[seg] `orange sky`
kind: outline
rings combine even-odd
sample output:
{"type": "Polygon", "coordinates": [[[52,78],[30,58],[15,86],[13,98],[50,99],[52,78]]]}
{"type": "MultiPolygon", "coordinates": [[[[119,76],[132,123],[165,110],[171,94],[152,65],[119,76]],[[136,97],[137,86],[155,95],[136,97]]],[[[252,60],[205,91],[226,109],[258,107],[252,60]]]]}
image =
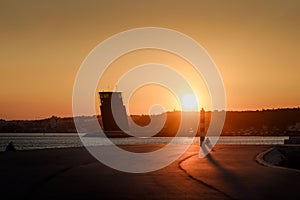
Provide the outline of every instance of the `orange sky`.
{"type": "MultiPolygon", "coordinates": [[[[300,2],[296,0],[279,1],[275,0],[263,1],[181,1],[177,0],[167,1],[62,1],[0,1],[0,89],[1,93],[0,104],[0,118],[7,119],[39,119],[54,115],[61,116],[72,116],[72,92],[74,80],[81,63],[91,50],[102,41],[112,35],[128,29],[150,26],[170,28],[181,32],[193,38],[205,48],[218,66],[224,82],[226,90],[228,110],[238,110],[285,107],[298,107],[300,103],[300,86],[299,82],[300,66],[300,2]]],[[[155,53],[151,58],[162,62],[165,61],[180,69],[179,63],[164,57],[155,53]]],[[[129,106],[132,113],[144,112],[149,108],[141,108],[134,104],[129,106]]],[[[148,96],[156,90],[150,87],[144,92],[148,92],[148,96]]],[[[208,103],[207,99],[201,102],[207,107],[208,103]]],[[[115,66],[122,66],[121,59],[115,66]]],[[[139,57],[139,51],[131,56],[139,57]]],[[[150,99],[145,105],[150,104],[150,99]]],[[[137,93],[135,98],[141,95],[137,93]]]]}

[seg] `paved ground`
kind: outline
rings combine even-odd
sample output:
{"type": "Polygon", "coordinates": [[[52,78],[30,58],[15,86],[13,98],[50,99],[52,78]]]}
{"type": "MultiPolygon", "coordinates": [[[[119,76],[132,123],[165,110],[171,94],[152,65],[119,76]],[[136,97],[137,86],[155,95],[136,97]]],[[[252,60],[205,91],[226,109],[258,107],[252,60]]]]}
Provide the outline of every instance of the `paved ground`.
{"type": "MultiPolygon", "coordinates": [[[[198,158],[199,146],[193,145],[181,158],[167,167],[151,173],[135,174],[120,172],[105,166],[96,160],[83,148],[79,148],[44,150],[16,152],[6,152],[0,153],[0,187],[1,197],[9,198],[28,199],[94,199],[98,198],[105,199],[268,199],[273,198],[300,199],[300,195],[297,190],[300,185],[300,172],[289,170],[271,168],[260,165],[254,160],[257,154],[269,148],[269,146],[216,145],[214,152],[202,159],[198,158]]],[[[134,145],[136,146],[125,147],[137,152],[157,149],[159,145],[134,145]]]]}
{"type": "Polygon", "coordinates": [[[268,148],[261,146],[218,146],[215,152],[213,152],[208,156],[202,159],[200,159],[194,156],[182,162],[181,165],[191,177],[206,185],[224,193],[234,199],[300,199],[300,194],[297,189],[300,185],[300,171],[296,171],[290,170],[266,167],[257,163],[255,159],[257,154],[268,148]]]}

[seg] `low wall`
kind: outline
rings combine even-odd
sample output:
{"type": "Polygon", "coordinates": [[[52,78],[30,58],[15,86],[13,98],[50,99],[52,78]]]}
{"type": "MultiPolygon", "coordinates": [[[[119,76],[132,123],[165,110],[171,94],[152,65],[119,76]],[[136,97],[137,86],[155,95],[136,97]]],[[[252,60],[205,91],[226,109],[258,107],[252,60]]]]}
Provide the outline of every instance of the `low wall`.
{"type": "Polygon", "coordinates": [[[263,159],[268,163],[272,165],[290,168],[296,169],[300,169],[300,146],[279,146],[275,147],[270,151],[266,154],[264,155],[263,159]]]}

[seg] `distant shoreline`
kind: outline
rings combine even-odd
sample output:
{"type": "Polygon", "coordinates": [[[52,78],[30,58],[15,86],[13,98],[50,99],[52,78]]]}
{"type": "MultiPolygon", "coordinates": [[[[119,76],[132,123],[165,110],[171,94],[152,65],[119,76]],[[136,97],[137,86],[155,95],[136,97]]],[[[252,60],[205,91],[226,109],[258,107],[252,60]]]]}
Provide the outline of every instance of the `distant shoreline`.
{"type": "MultiPolygon", "coordinates": [[[[185,145],[199,145],[199,137],[179,137],[175,138],[171,137],[160,137],[138,138],[134,137],[120,138],[108,138],[110,139],[99,137],[85,137],[81,138],[77,135],[51,135],[37,135],[19,134],[1,135],[0,133],[0,151],[4,151],[9,143],[13,142],[14,146],[17,150],[40,149],[67,148],[72,147],[95,146],[120,145],[142,145],[157,144],[164,145],[168,144],[185,145]]],[[[220,137],[210,137],[210,140],[218,143],[216,144],[229,145],[281,145],[285,143],[290,138],[287,136],[243,136],[222,136],[220,137]]]]}

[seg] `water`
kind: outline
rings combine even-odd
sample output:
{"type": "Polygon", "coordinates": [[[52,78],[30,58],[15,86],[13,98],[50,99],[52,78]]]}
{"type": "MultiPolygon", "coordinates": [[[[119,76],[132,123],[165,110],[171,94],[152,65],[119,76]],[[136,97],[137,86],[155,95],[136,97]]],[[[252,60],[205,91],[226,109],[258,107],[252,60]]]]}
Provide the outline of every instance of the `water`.
{"type": "MultiPolygon", "coordinates": [[[[77,133],[72,134],[68,133],[65,134],[61,133],[57,134],[49,133],[2,133],[0,136],[0,151],[4,151],[8,143],[12,141],[18,150],[44,149],[51,148],[59,148],[78,147],[82,147],[83,145],[77,133]]],[[[284,144],[284,140],[290,138],[287,136],[223,136],[218,139],[218,144],[235,144],[262,145],[266,144],[271,145],[280,144],[284,144]]],[[[128,138],[111,138],[110,140],[114,143],[120,145],[147,144],[166,144],[170,142],[173,138],[163,137],[141,138],[137,138],[132,137],[128,138]]],[[[85,139],[90,146],[99,145],[110,145],[103,138],[85,137],[85,139]]],[[[191,143],[195,144],[199,144],[199,138],[181,137],[172,142],[178,144],[187,144],[191,143]]]]}

